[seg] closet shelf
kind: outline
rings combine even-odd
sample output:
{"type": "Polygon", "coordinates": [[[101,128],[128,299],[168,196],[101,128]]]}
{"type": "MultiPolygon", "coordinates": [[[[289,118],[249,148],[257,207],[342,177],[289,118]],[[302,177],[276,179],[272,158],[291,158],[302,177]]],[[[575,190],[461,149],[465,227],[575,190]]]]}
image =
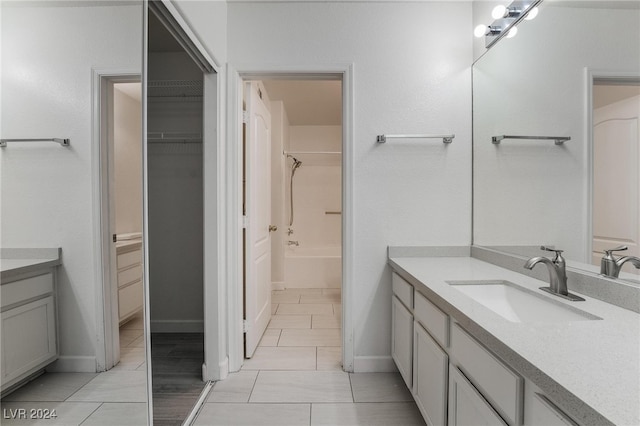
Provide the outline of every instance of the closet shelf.
{"type": "Polygon", "coordinates": [[[147,141],[150,143],[202,143],[202,137],[201,133],[194,133],[172,132],[147,132],[147,141]]]}
{"type": "Polygon", "coordinates": [[[203,95],[203,82],[199,80],[153,80],[147,82],[147,97],[151,100],[159,100],[169,98],[180,98],[186,100],[199,100],[203,95]]]}

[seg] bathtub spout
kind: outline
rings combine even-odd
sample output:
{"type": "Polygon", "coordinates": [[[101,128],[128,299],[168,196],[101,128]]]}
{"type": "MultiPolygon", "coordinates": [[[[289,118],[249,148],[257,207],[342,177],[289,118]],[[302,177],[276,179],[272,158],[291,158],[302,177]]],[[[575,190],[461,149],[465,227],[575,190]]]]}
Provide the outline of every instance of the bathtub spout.
{"type": "Polygon", "coordinates": [[[287,245],[289,246],[296,245],[294,246],[299,246],[299,242],[297,241],[293,241],[289,240],[291,241],[287,241],[287,245]]]}

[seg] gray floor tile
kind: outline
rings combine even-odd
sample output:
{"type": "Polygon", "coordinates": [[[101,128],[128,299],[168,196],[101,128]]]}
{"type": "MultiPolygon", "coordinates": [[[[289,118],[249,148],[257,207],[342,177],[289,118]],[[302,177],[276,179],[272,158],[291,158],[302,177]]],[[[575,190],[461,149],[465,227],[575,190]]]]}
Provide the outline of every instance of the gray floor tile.
{"type": "Polygon", "coordinates": [[[312,404],[311,419],[311,425],[316,426],[387,426],[391,425],[396,426],[424,426],[425,423],[415,403],[403,402],[395,403],[364,403],[342,404],[312,404]]]}
{"type": "Polygon", "coordinates": [[[323,304],[325,303],[317,304],[279,304],[276,313],[278,315],[310,315],[314,314],[327,315],[333,315],[333,309],[331,304],[323,304]]]}
{"type": "Polygon", "coordinates": [[[74,402],[137,402],[147,402],[146,372],[142,371],[108,371],[100,374],[72,395],[67,401],[74,402]]]}
{"type": "Polygon", "coordinates": [[[277,346],[281,332],[281,329],[269,328],[265,330],[265,331],[259,343],[259,346],[277,346]]]}
{"type": "Polygon", "coordinates": [[[89,382],[98,376],[96,373],[46,373],[7,396],[3,398],[3,401],[49,401],[53,402],[58,401],[64,401],[89,382]]]}
{"type": "Polygon", "coordinates": [[[355,402],[404,402],[413,401],[413,398],[399,373],[356,373],[350,375],[351,383],[355,402]]]}
{"type": "Polygon", "coordinates": [[[245,359],[242,370],[316,370],[316,347],[258,347],[251,359],[245,359]]]}
{"type": "Polygon", "coordinates": [[[258,374],[258,371],[244,370],[236,373],[232,373],[223,381],[216,382],[206,402],[248,402],[258,374]]]}
{"type": "Polygon", "coordinates": [[[95,412],[88,417],[86,421],[82,423],[82,426],[111,426],[115,425],[122,426],[140,426],[148,424],[147,419],[147,403],[103,403],[95,412]]]}
{"type": "Polygon", "coordinates": [[[316,369],[319,371],[342,371],[342,347],[317,347],[317,362],[316,369]]]}
{"type": "Polygon", "coordinates": [[[237,404],[209,403],[204,406],[196,420],[195,425],[210,426],[254,426],[258,425],[265,426],[308,426],[310,423],[310,404],[237,404]]]}
{"type": "Polygon", "coordinates": [[[272,315],[271,319],[268,325],[268,328],[279,329],[307,329],[311,328],[311,321],[312,315],[272,315]]]}
{"type": "Polygon", "coordinates": [[[350,384],[348,378],[348,374],[343,372],[329,371],[261,371],[258,375],[255,386],[250,398],[250,403],[271,402],[294,403],[317,402],[353,402],[350,384]]]}
{"type": "Polygon", "coordinates": [[[337,347],[341,346],[341,329],[283,329],[280,338],[278,345],[281,347],[284,346],[296,346],[300,347],[305,346],[312,346],[317,347],[330,346],[337,347]]]}

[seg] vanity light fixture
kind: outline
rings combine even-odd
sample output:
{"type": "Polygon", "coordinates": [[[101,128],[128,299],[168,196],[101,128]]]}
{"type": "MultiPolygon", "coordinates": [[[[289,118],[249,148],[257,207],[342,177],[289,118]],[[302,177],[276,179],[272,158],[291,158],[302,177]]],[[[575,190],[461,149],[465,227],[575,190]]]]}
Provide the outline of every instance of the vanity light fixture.
{"type": "Polygon", "coordinates": [[[476,38],[480,38],[484,36],[491,35],[496,35],[500,33],[501,31],[501,27],[487,26],[483,24],[482,24],[477,26],[474,30],[474,35],[476,38]]]}
{"type": "Polygon", "coordinates": [[[473,30],[476,37],[485,37],[485,47],[489,48],[503,37],[511,38],[515,36],[517,32],[516,25],[524,19],[530,20],[536,17],[538,13],[537,5],[543,0],[514,0],[509,6],[500,5],[496,6],[492,12],[493,19],[495,19],[491,25],[487,26],[482,25],[478,26],[473,30]]]}
{"type": "Polygon", "coordinates": [[[508,7],[501,5],[497,5],[492,11],[492,16],[494,19],[498,19],[510,17],[517,17],[521,14],[521,10],[516,8],[508,7]]]}
{"type": "Polygon", "coordinates": [[[530,9],[525,16],[524,19],[525,20],[529,21],[534,19],[538,15],[539,11],[538,7],[537,6],[530,9]]]}

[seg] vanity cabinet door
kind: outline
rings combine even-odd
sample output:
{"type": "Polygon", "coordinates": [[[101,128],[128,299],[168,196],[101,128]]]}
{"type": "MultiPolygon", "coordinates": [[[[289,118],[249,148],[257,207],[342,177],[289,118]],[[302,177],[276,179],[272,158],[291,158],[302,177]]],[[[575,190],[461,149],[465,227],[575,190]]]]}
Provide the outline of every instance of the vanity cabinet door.
{"type": "Polygon", "coordinates": [[[429,426],[444,426],[446,422],[447,392],[448,356],[419,323],[415,321],[414,326],[414,364],[413,391],[416,402],[424,418],[429,426]]]}
{"type": "Polygon", "coordinates": [[[526,408],[532,426],[540,425],[551,426],[576,426],[577,424],[543,395],[535,393],[530,403],[526,408]]]}
{"type": "Polygon", "coordinates": [[[502,419],[462,373],[454,366],[454,365],[450,365],[449,372],[449,393],[448,426],[488,426],[507,425],[502,419]]]}
{"type": "Polygon", "coordinates": [[[49,363],[57,358],[57,349],[54,296],[47,297],[24,304],[15,308],[4,311],[1,315],[2,341],[1,373],[2,389],[6,388],[15,382],[49,363]]]}
{"type": "Polygon", "coordinates": [[[409,389],[413,388],[412,387],[413,343],[413,316],[409,310],[404,306],[396,296],[392,296],[392,356],[403,378],[409,389]]]}

